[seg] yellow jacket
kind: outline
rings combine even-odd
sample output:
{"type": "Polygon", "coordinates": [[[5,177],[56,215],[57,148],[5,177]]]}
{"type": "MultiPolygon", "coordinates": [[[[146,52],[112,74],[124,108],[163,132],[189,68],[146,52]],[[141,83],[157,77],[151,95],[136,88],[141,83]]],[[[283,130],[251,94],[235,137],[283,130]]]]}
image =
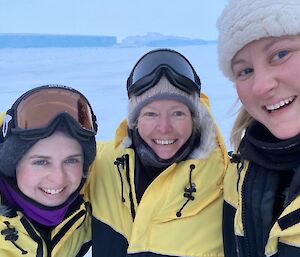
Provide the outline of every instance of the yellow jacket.
{"type": "MultiPolygon", "coordinates": [[[[245,256],[250,256],[248,252],[251,241],[251,238],[246,238],[245,233],[245,221],[249,219],[249,215],[243,212],[245,208],[245,199],[253,198],[254,196],[245,195],[245,187],[249,186],[249,179],[246,179],[250,173],[256,172],[250,162],[245,160],[237,164],[239,168],[235,167],[227,172],[224,183],[224,219],[223,230],[225,237],[224,245],[226,250],[226,257],[245,256]]],[[[263,245],[264,251],[264,256],[272,256],[281,257],[300,256],[300,201],[300,196],[298,195],[293,201],[286,206],[271,228],[265,245],[263,245]]],[[[267,180],[266,175],[264,183],[266,188],[267,180]]],[[[272,195],[269,195],[269,203],[272,199],[272,195]]],[[[262,217],[251,217],[251,219],[260,218],[262,217]]],[[[256,183],[261,183],[257,179],[256,183]]],[[[255,234],[253,238],[258,238],[255,234]]],[[[264,215],[268,215],[266,211],[264,215]]],[[[267,211],[268,206],[265,207],[267,211]]]]}
{"type": "Polygon", "coordinates": [[[91,202],[93,210],[93,221],[92,225],[93,235],[93,252],[95,256],[109,257],[139,256],[169,256],[218,257],[223,256],[222,231],[223,178],[229,164],[223,140],[207,108],[207,98],[202,94],[202,101],[204,112],[203,124],[211,132],[202,131],[207,138],[203,140],[205,147],[196,153],[196,157],[171,165],[160,174],[147,188],[139,204],[137,202],[134,183],[135,157],[134,149],[128,147],[127,124],[124,120],[117,130],[115,140],[108,142],[98,142],[96,160],[89,176],[86,194],[91,202]],[[191,184],[195,187],[196,191],[189,194],[184,190],[191,188],[191,184]],[[211,127],[207,126],[210,122],[211,127]],[[181,215],[177,215],[179,211],[181,215]]]}
{"type": "Polygon", "coordinates": [[[0,204],[0,257],[7,257],[22,256],[22,252],[27,257],[75,257],[84,256],[91,244],[91,232],[90,228],[91,224],[91,217],[89,207],[86,202],[81,200],[77,209],[54,228],[51,233],[51,246],[45,244],[45,241],[42,236],[32,223],[20,212],[15,212],[0,204]]]}

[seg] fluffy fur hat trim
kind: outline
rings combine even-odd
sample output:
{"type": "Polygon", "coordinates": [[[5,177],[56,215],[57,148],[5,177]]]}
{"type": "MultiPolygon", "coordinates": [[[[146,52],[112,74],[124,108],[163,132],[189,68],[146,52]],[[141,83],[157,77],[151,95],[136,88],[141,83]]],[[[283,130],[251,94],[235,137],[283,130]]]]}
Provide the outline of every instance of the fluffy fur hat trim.
{"type": "Polygon", "coordinates": [[[234,82],[234,78],[231,67],[231,62],[236,53],[249,43],[255,40],[267,37],[277,37],[287,35],[295,35],[300,34],[300,0],[229,0],[229,1],[218,20],[217,25],[219,32],[218,44],[219,62],[220,68],[223,72],[225,76],[234,82]]]}

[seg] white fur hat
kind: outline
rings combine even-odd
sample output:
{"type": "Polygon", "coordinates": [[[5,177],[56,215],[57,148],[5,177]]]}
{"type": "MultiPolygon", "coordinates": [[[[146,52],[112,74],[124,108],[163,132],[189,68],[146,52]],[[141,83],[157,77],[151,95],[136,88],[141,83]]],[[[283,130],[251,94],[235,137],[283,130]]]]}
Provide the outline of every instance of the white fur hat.
{"type": "Polygon", "coordinates": [[[219,32],[218,44],[219,62],[220,67],[226,77],[234,81],[234,78],[231,67],[231,62],[236,53],[249,43],[255,40],[267,37],[276,37],[286,35],[293,35],[300,34],[300,0],[229,0],[229,1],[218,20],[217,25],[219,32]]]}

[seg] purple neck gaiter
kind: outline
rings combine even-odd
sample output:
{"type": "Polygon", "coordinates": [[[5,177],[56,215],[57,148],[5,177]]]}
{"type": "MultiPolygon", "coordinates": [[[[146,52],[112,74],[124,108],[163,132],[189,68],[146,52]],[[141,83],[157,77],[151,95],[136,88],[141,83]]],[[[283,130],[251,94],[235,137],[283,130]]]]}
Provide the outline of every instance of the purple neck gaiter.
{"type": "Polygon", "coordinates": [[[72,204],[79,194],[76,189],[76,194],[73,193],[64,204],[56,207],[50,207],[40,204],[29,198],[21,192],[17,186],[14,186],[4,179],[0,178],[0,190],[4,197],[4,198],[10,206],[15,206],[22,210],[27,217],[41,224],[48,226],[54,226],[60,223],[63,219],[70,205],[72,204]]]}

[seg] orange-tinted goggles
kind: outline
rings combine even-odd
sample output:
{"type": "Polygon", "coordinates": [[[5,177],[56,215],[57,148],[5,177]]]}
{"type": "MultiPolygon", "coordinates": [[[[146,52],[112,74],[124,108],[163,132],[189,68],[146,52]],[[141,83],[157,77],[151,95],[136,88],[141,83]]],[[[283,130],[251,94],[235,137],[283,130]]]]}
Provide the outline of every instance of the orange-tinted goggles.
{"type": "MultiPolygon", "coordinates": [[[[6,129],[11,131],[12,133],[26,135],[42,134],[54,121],[58,117],[64,116],[68,119],[72,119],[74,124],[77,125],[77,132],[84,136],[94,136],[97,132],[97,127],[96,118],[88,101],[79,91],[69,87],[58,85],[48,85],[35,88],[25,93],[14,103],[12,107],[7,113],[9,116],[12,112],[13,124],[7,127],[6,129]]],[[[5,129],[3,126],[3,134],[5,138],[5,129]]]]}

